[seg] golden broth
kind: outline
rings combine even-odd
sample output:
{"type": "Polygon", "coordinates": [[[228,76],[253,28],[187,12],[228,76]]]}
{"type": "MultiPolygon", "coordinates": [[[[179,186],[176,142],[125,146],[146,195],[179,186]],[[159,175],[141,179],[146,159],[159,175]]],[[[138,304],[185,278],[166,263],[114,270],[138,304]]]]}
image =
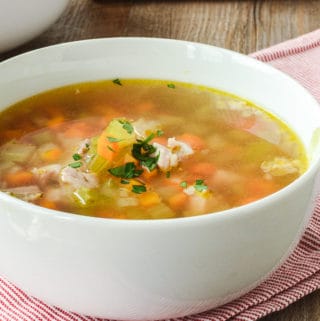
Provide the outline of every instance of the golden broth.
{"type": "Polygon", "coordinates": [[[182,217],[215,212],[246,204],[271,194],[291,183],[305,171],[307,164],[304,148],[295,133],[277,118],[251,103],[232,95],[208,88],[177,82],[153,80],[114,80],[76,84],[42,93],[15,104],[0,114],[0,189],[12,195],[41,206],[64,211],[92,216],[131,219],[150,219],[182,217]]]}

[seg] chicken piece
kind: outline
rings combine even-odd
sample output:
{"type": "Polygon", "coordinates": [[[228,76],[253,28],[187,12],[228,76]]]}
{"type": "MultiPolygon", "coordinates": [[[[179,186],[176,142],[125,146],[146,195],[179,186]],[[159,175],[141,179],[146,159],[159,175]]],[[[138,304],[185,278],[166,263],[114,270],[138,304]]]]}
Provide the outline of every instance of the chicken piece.
{"type": "Polygon", "coordinates": [[[168,143],[167,146],[177,155],[178,159],[178,161],[180,161],[187,156],[192,155],[194,152],[192,148],[186,143],[181,141],[177,141],[174,137],[168,139],[168,143]]]}
{"type": "Polygon", "coordinates": [[[162,145],[155,142],[152,145],[156,148],[156,152],[151,156],[155,156],[159,155],[159,158],[157,164],[159,168],[163,171],[167,171],[171,169],[172,167],[176,167],[177,166],[179,161],[178,158],[177,154],[173,153],[170,149],[162,145]]]}
{"type": "Polygon", "coordinates": [[[150,134],[157,132],[156,131],[161,129],[161,124],[157,121],[151,120],[147,120],[143,118],[141,118],[136,121],[132,123],[135,133],[136,134],[138,139],[143,139],[147,138],[150,134]]]}
{"type": "Polygon", "coordinates": [[[60,164],[51,164],[49,165],[32,169],[31,171],[34,175],[36,177],[37,181],[40,186],[44,186],[48,184],[51,181],[58,181],[60,172],[62,167],[60,164]]]}
{"type": "Polygon", "coordinates": [[[300,173],[301,171],[301,162],[298,160],[291,160],[287,158],[283,157],[276,157],[271,161],[265,161],[261,164],[261,168],[263,172],[267,174],[271,174],[273,176],[282,176],[290,174],[300,173]]]}
{"type": "Polygon", "coordinates": [[[176,167],[179,163],[181,161],[186,157],[194,153],[193,149],[187,144],[183,142],[178,141],[174,138],[169,138],[168,141],[167,147],[155,142],[152,145],[156,148],[156,152],[151,156],[155,156],[159,154],[159,158],[157,164],[159,168],[163,171],[167,171],[174,167],[176,167]]]}
{"type": "Polygon", "coordinates": [[[84,156],[88,151],[90,147],[90,144],[91,140],[87,138],[88,139],[85,139],[80,142],[77,150],[76,153],[80,155],[80,156],[84,156]]]}
{"type": "Polygon", "coordinates": [[[93,173],[88,173],[82,172],[74,168],[68,166],[66,167],[61,170],[60,175],[61,182],[72,185],[75,189],[77,189],[81,187],[89,188],[89,189],[98,187],[99,184],[97,176],[93,173]]]}
{"type": "Polygon", "coordinates": [[[27,186],[23,186],[12,188],[4,189],[3,192],[5,192],[22,200],[32,202],[38,199],[42,196],[42,192],[38,186],[36,185],[29,185],[27,186]]]}

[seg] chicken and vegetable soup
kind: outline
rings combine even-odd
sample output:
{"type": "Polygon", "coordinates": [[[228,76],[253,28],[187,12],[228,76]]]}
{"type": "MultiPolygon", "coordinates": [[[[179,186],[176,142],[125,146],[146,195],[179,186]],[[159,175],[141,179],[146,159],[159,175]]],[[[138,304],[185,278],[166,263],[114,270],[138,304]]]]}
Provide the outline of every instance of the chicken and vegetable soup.
{"type": "Polygon", "coordinates": [[[303,145],[293,131],[277,118],[243,99],[212,89],[183,83],[153,80],[113,80],[76,84],[56,89],[33,96],[8,108],[0,114],[0,190],[18,198],[47,208],[98,217],[126,219],[157,219],[185,217],[215,212],[243,205],[262,198],[281,189],[296,179],[306,170],[307,162],[303,145]]]}

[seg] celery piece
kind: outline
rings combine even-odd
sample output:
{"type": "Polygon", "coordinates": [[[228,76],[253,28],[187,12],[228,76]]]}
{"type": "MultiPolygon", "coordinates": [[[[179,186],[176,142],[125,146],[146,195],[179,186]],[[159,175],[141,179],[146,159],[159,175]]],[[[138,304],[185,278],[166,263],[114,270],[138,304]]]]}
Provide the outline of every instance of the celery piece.
{"type": "Polygon", "coordinates": [[[4,161],[10,161],[19,163],[23,163],[27,161],[33,154],[36,149],[36,147],[32,145],[18,143],[15,141],[11,141],[1,147],[0,152],[0,159],[4,161]]]}
{"type": "Polygon", "coordinates": [[[99,201],[100,195],[97,189],[91,189],[83,187],[80,187],[80,188],[73,192],[73,198],[78,206],[83,207],[88,207],[92,206],[97,205],[99,201]]]}

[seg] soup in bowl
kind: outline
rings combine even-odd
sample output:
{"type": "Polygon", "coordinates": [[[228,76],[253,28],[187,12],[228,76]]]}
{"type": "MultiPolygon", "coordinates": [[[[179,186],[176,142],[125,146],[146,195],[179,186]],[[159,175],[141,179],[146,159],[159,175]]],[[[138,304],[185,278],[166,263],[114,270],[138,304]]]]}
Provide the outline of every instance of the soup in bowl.
{"type": "Polygon", "coordinates": [[[207,310],[238,297],[263,281],[291,252],[302,233],[314,208],[319,164],[319,140],[320,108],[309,93],[292,79],[269,66],[237,53],[207,45],[173,40],[138,38],[110,38],[69,43],[40,49],[0,63],[1,115],[0,151],[1,253],[0,273],[28,293],[64,309],[93,316],[132,320],[173,318],[207,310]]]}

